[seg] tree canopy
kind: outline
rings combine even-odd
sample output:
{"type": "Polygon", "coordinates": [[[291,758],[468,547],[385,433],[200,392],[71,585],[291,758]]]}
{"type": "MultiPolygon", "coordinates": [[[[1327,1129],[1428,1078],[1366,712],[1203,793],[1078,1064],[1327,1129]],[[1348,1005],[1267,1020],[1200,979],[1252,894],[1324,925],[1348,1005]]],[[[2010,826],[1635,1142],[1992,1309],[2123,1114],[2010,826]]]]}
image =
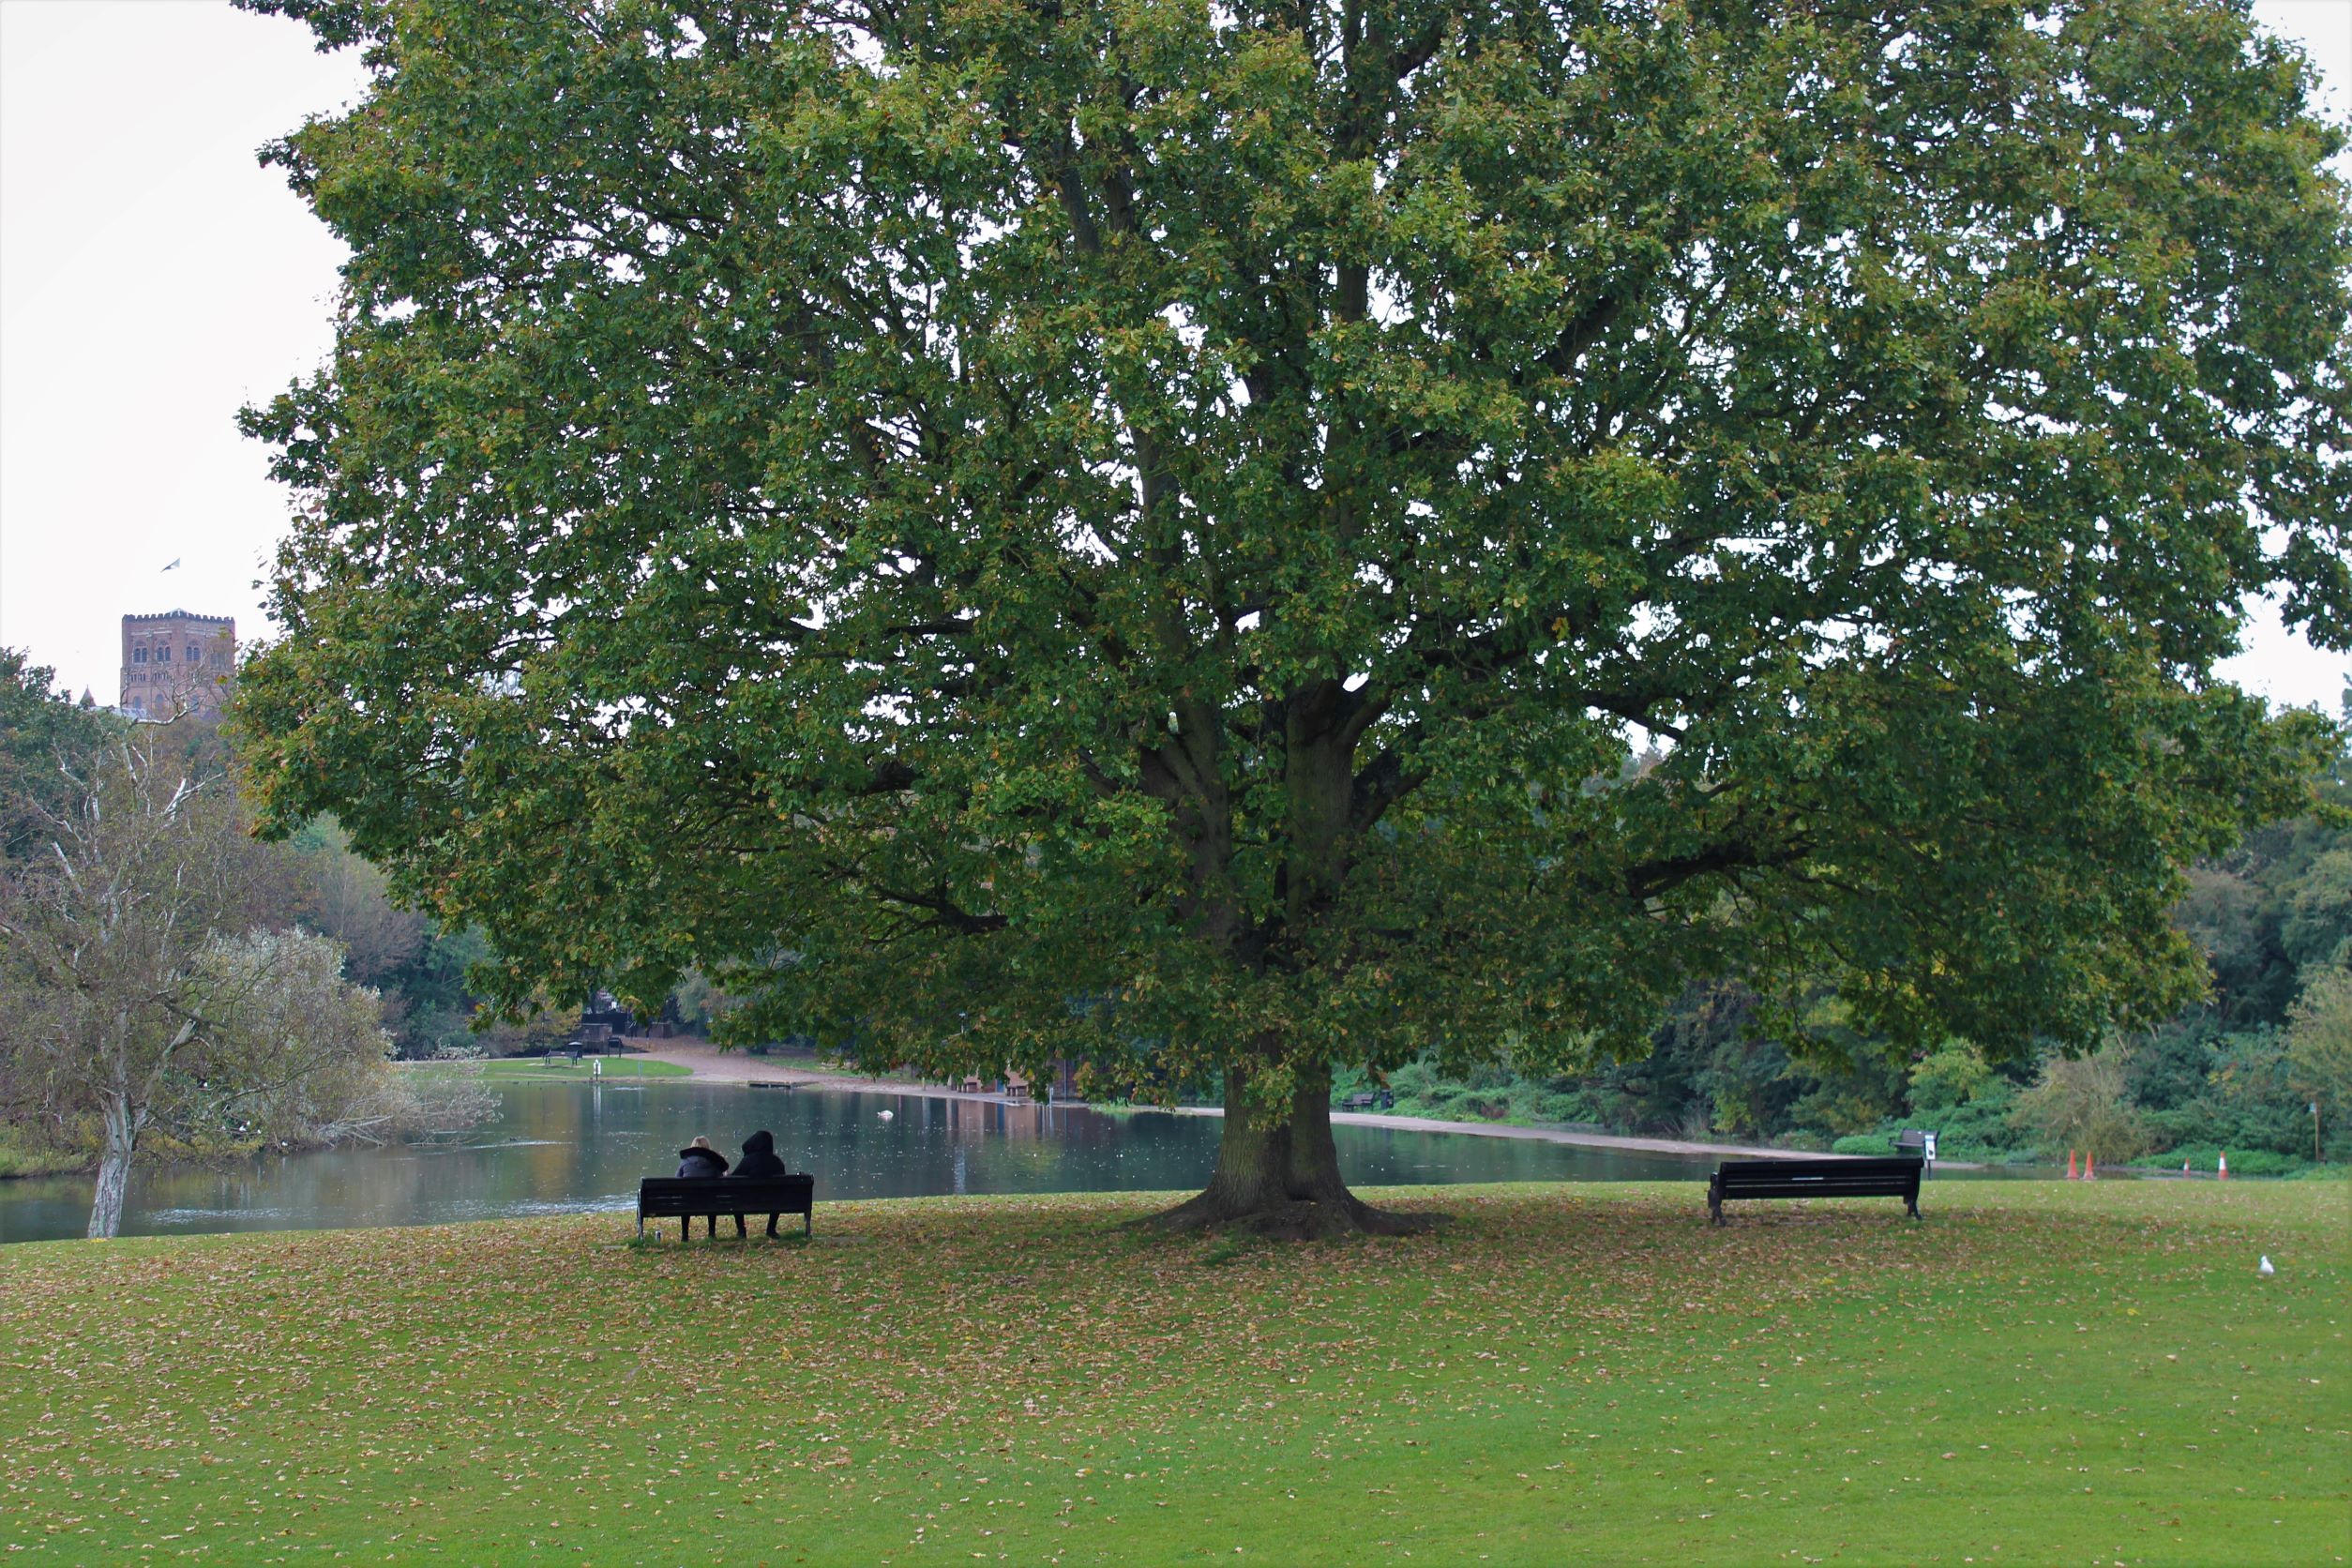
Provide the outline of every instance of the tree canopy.
{"type": "Polygon", "coordinates": [[[39,842],[40,809],[62,809],[75,791],[70,769],[124,728],[112,712],[74,704],[63,690],[53,690],[53,669],[31,664],[26,652],[0,646],[0,867],[31,853],[39,842]]]}
{"type": "Polygon", "coordinates": [[[2198,970],[2167,917],[2185,861],[2301,799],[2325,731],[2214,680],[2254,591],[2329,647],[2352,643],[2345,200],[2301,57],[2214,0],[1822,7],[1757,3],[733,3],[249,0],[368,53],[371,91],[270,152],[351,249],[332,365],[248,418],[304,500],[272,606],[287,634],[245,672],[241,721],[276,823],[331,808],[406,894],[490,932],[510,990],[601,983],[650,1003],[692,963],[746,1000],[737,1028],[805,1031],[925,1067],[1036,1065],[1058,1054],[1225,1081],[1226,1153],[1194,1218],[1277,1214],[1370,1222],[1339,1184],[1323,1090],[1332,1063],[1500,1053],[1535,1063],[1636,1046],[1691,975],[1831,979],[1854,1023],[1894,1039],[2090,1043],[2193,992],[2198,970]]]}

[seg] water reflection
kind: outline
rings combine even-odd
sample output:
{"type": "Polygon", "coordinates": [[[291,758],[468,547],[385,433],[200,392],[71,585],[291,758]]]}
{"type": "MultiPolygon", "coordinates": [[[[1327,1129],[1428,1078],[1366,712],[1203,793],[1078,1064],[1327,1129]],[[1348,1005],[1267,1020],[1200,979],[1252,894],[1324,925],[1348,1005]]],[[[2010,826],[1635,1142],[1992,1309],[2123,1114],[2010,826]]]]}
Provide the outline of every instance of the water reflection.
{"type": "MultiPolygon", "coordinates": [[[[1154,1112],[1111,1115],[1088,1108],[698,1083],[500,1085],[503,1116],[462,1147],[396,1147],[255,1159],[224,1167],[146,1168],[132,1183],[122,1230],[128,1234],[430,1224],[515,1215],[633,1207],[638,1178],[673,1170],[676,1150],[700,1132],[733,1157],[748,1132],[766,1126],[792,1168],[816,1170],[820,1201],[923,1195],[1198,1188],[1212,1170],[1220,1124],[1214,1119],[1154,1112]]],[[[1696,1179],[1712,1162],[1510,1139],[1343,1125],[1334,1129],[1348,1179],[1361,1185],[1533,1180],[1696,1179]]],[[[81,1236],[87,1219],[88,1178],[0,1181],[0,1242],[81,1236]]]]}

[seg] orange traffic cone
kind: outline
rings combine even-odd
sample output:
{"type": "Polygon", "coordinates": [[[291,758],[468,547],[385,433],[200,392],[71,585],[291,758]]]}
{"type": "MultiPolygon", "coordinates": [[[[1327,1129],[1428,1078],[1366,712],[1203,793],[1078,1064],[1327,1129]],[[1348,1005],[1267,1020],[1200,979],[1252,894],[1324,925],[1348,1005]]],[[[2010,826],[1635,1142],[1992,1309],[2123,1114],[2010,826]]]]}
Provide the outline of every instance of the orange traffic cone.
{"type": "Polygon", "coordinates": [[[2218,1178],[2222,1180],[2228,1180],[2228,1170],[2225,1153],[2219,1154],[2218,1163],[2218,1178]]]}
{"type": "Polygon", "coordinates": [[[2095,1164],[2094,1157],[2089,1152],[2086,1152],[2084,1157],[2084,1166],[2083,1180],[2095,1180],[2095,1164]]]}
{"type": "Polygon", "coordinates": [[[2067,1174],[2067,1180],[2073,1180],[2078,1179],[2077,1160],[2075,1151],[2069,1149],[2069,1167],[2067,1174]]]}

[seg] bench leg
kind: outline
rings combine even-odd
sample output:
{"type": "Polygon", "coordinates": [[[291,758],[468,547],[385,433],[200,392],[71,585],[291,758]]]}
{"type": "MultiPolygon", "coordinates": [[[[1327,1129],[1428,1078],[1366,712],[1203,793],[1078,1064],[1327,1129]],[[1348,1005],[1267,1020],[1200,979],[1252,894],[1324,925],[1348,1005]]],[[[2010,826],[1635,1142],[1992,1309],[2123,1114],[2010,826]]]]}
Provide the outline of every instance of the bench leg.
{"type": "Polygon", "coordinates": [[[813,1235],[813,1205],[811,1210],[804,1215],[804,1237],[807,1238],[813,1235]]]}
{"type": "Polygon", "coordinates": [[[637,1217],[636,1225],[638,1238],[642,1239],[644,1232],[644,1215],[641,1213],[637,1217]]]}
{"type": "Polygon", "coordinates": [[[747,1232],[745,1216],[739,1214],[732,1216],[739,1239],[744,1239],[747,1237],[747,1232]]]}
{"type": "Polygon", "coordinates": [[[1906,1200],[1909,1217],[1914,1220],[1922,1218],[1917,1200],[1914,1197],[1906,1200]]]}

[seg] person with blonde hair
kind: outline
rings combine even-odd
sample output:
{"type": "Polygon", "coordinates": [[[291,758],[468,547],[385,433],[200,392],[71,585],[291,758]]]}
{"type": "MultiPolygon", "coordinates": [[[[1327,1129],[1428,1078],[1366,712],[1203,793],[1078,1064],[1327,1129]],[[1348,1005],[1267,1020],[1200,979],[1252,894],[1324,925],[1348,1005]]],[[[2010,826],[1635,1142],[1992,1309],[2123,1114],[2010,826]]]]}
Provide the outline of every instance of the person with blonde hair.
{"type": "MultiPolygon", "coordinates": [[[[680,1160],[675,1173],[678,1178],[717,1178],[727,1174],[729,1161],[711,1145],[706,1136],[697,1135],[686,1148],[679,1150],[680,1160]]],[[[709,1237],[716,1238],[716,1215],[706,1216],[709,1237]]],[[[690,1235],[691,1219],[682,1221],[683,1230],[690,1235]]]]}

